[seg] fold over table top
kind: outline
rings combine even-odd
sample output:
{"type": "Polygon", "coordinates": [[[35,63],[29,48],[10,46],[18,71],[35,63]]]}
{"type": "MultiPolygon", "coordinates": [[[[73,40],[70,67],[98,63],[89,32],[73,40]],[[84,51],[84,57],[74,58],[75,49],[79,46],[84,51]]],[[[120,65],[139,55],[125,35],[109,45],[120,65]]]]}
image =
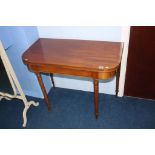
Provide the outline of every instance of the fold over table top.
{"type": "Polygon", "coordinates": [[[102,71],[109,70],[113,70],[117,68],[120,63],[121,59],[122,49],[122,44],[119,42],[96,41],[81,40],[61,39],[46,39],[41,38],[36,41],[23,55],[23,59],[26,64],[36,65],[55,66],[55,65],[59,66],[68,67],[66,68],[82,69],[99,72],[102,71]]]}

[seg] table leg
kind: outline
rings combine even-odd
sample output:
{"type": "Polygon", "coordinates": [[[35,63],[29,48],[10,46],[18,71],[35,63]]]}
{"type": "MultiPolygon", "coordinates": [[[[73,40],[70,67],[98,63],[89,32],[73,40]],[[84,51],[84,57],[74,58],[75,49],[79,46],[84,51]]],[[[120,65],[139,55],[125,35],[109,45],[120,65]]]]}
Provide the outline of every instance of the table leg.
{"type": "Polygon", "coordinates": [[[119,88],[119,84],[120,72],[120,65],[117,70],[116,77],[116,92],[115,90],[116,94],[116,98],[118,96],[119,88]]]}
{"type": "Polygon", "coordinates": [[[44,84],[40,73],[35,73],[39,82],[41,88],[44,96],[45,101],[46,105],[47,103],[48,111],[51,111],[51,103],[49,101],[48,97],[44,84]]]}
{"type": "Polygon", "coordinates": [[[54,82],[53,75],[54,74],[50,73],[51,81],[53,85],[53,88],[55,88],[55,83],[54,82]]]}
{"type": "Polygon", "coordinates": [[[97,119],[99,115],[98,106],[99,102],[98,104],[99,98],[98,100],[99,96],[99,92],[98,94],[99,88],[98,89],[99,81],[98,79],[94,79],[94,101],[95,111],[96,119],[97,119]]]}

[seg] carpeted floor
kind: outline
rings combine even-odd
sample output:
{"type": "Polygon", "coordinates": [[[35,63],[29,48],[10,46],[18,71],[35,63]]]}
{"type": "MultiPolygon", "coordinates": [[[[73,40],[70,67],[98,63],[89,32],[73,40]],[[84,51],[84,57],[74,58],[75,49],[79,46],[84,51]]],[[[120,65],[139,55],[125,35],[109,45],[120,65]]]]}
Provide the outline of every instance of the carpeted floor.
{"type": "MultiPolygon", "coordinates": [[[[33,99],[40,102],[40,105],[37,107],[31,107],[27,115],[28,117],[27,129],[137,129],[155,128],[155,101],[139,99],[126,97],[120,98],[110,95],[100,94],[99,108],[100,110],[100,116],[98,120],[95,119],[93,101],[93,93],[74,90],[70,90],[66,89],[57,88],[51,90],[49,94],[49,98],[53,103],[53,108],[52,112],[48,112],[45,104],[43,100],[29,97],[29,99],[33,99]]],[[[15,99],[11,101],[4,100],[0,101],[0,128],[6,129],[15,128],[22,128],[22,117],[23,103],[19,100],[15,99]]]]}

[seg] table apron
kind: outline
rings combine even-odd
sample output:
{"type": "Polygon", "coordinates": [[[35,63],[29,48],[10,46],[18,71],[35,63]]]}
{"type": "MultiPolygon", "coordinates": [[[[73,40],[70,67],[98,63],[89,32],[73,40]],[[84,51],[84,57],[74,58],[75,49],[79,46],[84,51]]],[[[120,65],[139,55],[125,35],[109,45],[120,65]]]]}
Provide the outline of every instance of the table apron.
{"type": "Polygon", "coordinates": [[[75,76],[86,77],[96,79],[102,79],[104,80],[109,79],[115,76],[117,71],[117,70],[110,71],[104,72],[99,72],[84,70],[68,68],[60,67],[54,67],[56,66],[51,67],[45,66],[47,67],[35,65],[28,65],[29,70],[33,71],[31,72],[40,73],[53,73],[58,74],[71,75],[75,76]]]}

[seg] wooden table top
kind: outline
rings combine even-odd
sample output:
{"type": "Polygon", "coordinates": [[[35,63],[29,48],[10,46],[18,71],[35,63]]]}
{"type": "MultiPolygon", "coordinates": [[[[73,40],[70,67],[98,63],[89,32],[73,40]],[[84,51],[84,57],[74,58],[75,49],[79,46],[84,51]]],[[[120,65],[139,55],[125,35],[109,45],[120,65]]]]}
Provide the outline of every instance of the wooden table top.
{"type": "Polygon", "coordinates": [[[101,71],[108,69],[112,70],[117,68],[120,63],[121,59],[122,49],[122,44],[119,42],[93,41],[83,40],[57,39],[45,39],[41,38],[36,41],[23,55],[23,59],[26,64],[46,65],[51,66],[53,65],[70,67],[76,69],[76,68],[80,68],[93,71],[101,71]]]}

